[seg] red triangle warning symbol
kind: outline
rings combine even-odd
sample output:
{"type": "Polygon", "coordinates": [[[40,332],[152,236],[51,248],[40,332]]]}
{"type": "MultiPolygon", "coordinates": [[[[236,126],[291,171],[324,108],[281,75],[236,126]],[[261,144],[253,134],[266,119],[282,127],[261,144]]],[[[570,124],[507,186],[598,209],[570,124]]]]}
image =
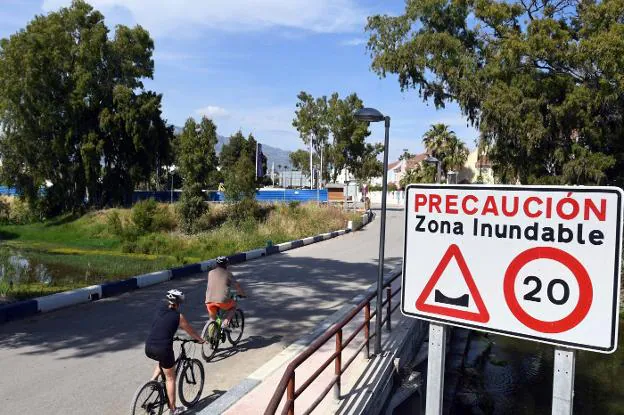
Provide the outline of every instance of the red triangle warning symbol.
{"type": "MultiPolygon", "coordinates": [[[[489,321],[490,317],[463,256],[457,245],[452,244],[446,252],[430,278],[416,302],[416,308],[421,311],[429,313],[447,316],[476,322],[485,323],[489,321]],[[436,303],[440,305],[425,304],[425,302],[432,292],[443,273],[449,264],[454,257],[470,292],[470,293],[459,298],[466,300],[466,304],[461,304],[467,306],[468,297],[472,297],[477,308],[478,312],[447,307],[443,301],[438,301],[439,291],[436,291],[436,303]]],[[[458,302],[462,300],[459,299],[452,299],[453,302],[458,302]]],[[[450,301],[446,304],[452,304],[450,301]]]]}

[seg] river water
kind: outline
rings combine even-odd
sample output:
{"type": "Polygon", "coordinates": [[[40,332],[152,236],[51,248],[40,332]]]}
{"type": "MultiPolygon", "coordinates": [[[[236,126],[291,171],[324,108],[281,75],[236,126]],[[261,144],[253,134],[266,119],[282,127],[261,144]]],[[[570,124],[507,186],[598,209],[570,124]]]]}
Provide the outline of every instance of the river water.
{"type": "MultiPolygon", "coordinates": [[[[455,391],[446,391],[453,396],[447,396],[447,403],[451,403],[450,414],[550,414],[552,401],[553,369],[554,347],[534,342],[525,341],[502,336],[471,332],[463,363],[455,367],[447,367],[447,378],[452,372],[459,375],[459,381],[455,391]]],[[[574,404],[574,414],[624,414],[624,350],[621,348],[611,355],[581,351],[577,351],[574,404]]],[[[620,339],[622,334],[622,320],[620,320],[620,339]]]]}

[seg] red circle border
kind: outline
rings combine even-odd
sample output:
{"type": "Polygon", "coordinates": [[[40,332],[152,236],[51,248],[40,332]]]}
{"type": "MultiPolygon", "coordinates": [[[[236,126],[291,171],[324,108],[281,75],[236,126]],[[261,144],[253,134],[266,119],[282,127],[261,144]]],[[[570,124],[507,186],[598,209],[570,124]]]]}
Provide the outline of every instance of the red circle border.
{"type": "Polygon", "coordinates": [[[593,299],[593,287],[588,273],[584,266],[572,255],[562,250],[551,247],[536,247],[524,251],[513,259],[506,271],[504,279],[504,296],[510,310],[519,321],[529,328],[544,333],[560,333],[570,330],[578,325],[586,316],[590,310],[593,299]],[[545,321],[537,319],[528,314],[517,301],[515,290],[515,282],[520,270],[528,263],[538,259],[550,259],[558,262],[567,267],[574,275],[579,285],[579,301],[575,308],[568,316],[556,321],[545,321]]]}

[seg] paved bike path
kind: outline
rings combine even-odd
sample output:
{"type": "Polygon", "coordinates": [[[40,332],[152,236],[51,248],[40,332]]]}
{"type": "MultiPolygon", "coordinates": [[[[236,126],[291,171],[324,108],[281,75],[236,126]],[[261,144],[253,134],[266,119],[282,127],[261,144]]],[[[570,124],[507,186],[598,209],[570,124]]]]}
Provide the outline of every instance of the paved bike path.
{"type": "MultiPolygon", "coordinates": [[[[154,366],[143,354],[144,341],[150,326],[153,314],[166,290],[176,287],[186,292],[187,302],[181,310],[198,331],[208,317],[203,302],[205,291],[205,274],[173,281],[119,296],[61,310],[0,326],[0,407],[4,413],[80,414],[84,413],[113,414],[128,413],[131,399],[138,386],[151,375],[154,366]]],[[[245,334],[236,353],[226,350],[205,366],[207,377],[199,409],[204,407],[265,363],[295,340],[310,332],[315,326],[339,308],[342,303],[358,294],[376,280],[380,221],[378,217],[363,230],[334,239],[232,267],[234,272],[248,290],[250,297],[241,303],[247,315],[245,334]]],[[[388,211],[386,256],[389,267],[398,263],[402,254],[403,216],[401,211],[388,211]]],[[[198,347],[194,354],[201,359],[201,353],[198,347]]]]}

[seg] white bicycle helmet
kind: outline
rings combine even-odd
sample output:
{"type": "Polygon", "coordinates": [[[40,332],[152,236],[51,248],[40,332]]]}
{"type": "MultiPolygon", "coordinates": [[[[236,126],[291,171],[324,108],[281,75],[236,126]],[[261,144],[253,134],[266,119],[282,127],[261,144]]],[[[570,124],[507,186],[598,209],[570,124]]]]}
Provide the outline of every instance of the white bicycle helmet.
{"type": "Polygon", "coordinates": [[[185,295],[180,291],[176,289],[172,289],[167,292],[166,297],[170,304],[179,304],[183,303],[185,299],[185,295]]]}

